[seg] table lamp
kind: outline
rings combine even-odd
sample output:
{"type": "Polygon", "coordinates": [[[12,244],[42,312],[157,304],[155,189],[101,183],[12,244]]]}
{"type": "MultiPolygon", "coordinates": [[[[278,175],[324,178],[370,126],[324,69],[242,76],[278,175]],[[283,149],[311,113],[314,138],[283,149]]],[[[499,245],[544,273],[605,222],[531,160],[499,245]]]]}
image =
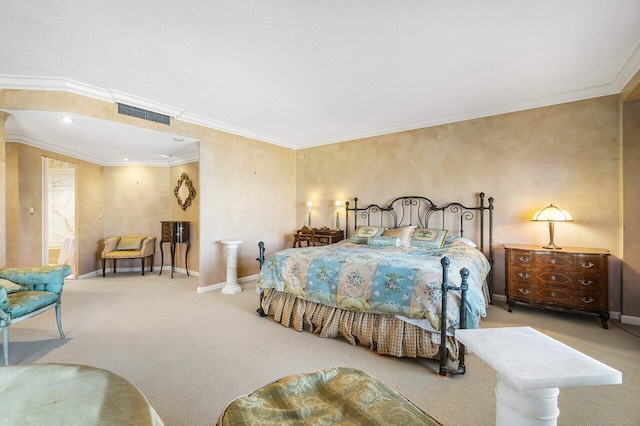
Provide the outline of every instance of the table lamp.
{"type": "Polygon", "coordinates": [[[554,242],[554,226],[555,222],[573,221],[571,215],[566,211],[551,204],[536,212],[533,216],[532,221],[546,221],[549,225],[550,241],[548,245],[542,247],[546,249],[561,249],[561,247],[556,246],[554,242]]]}
{"type": "Polygon", "coordinates": [[[308,226],[311,227],[311,212],[313,205],[311,201],[309,201],[307,202],[308,214],[308,226]]]}
{"type": "Polygon", "coordinates": [[[341,202],[340,200],[336,200],[335,202],[336,212],[336,230],[340,230],[339,221],[339,210],[341,206],[341,202]]]}

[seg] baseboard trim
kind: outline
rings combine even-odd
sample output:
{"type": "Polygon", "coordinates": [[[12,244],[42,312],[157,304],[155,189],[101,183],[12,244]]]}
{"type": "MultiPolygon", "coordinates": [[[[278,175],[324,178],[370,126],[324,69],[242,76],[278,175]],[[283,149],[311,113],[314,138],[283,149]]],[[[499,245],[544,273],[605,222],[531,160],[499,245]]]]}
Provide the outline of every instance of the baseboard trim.
{"type": "MultiPolygon", "coordinates": [[[[197,293],[203,293],[212,291],[217,290],[223,288],[226,283],[226,280],[225,282],[203,286],[199,286],[197,289],[197,293]]],[[[244,277],[238,279],[238,284],[242,285],[244,283],[254,281],[258,278],[258,274],[248,276],[244,277]]]]}
{"type": "MultiPolygon", "coordinates": [[[[634,317],[623,315],[617,311],[610,311],[609,314],[611,319],[618,320],[623,323],[627,323],[636,325],[640,325],[640,317],[634,317]]],[[[495,301],[501,301],[506,302],[506,295],[497,294],[493,294],[491,298],[495,301]]]]}
{"type": "Polygon", "coordinates": [[[621,315],[621,319],[620,319],[622,323],[634,325],[640,325],[640,317],[625,315],[621,315]]]}
{"type": "MultiPolygon", "coordinates": [[[[102,271],[101,269],[79,276],[78,279],[82,279],[89,278],[102,275],[102,271]]],[[[122,268],[118,267],[116,271],[125,272],[136,272],[141,274],[141,270],[136,267],[122,268]]],[[[159,275],[160,270],[160,266],[153,265],[154,271],[148,271],[148,267],[145,268],[145,275],[158,273],[159,275]]],[[[175,272],[186,274],[186,269],[182,268],[175,268],[175,272]]],[[[199,271],[189,271],[189,276],[199,276],[199,271]]],[[[168,270],[169,275],[170,273],[170,266],[163,266],[163,273],[168,270]]],[[[106,272],[113,274],[112,269],[107,268],[106,272]]]]}

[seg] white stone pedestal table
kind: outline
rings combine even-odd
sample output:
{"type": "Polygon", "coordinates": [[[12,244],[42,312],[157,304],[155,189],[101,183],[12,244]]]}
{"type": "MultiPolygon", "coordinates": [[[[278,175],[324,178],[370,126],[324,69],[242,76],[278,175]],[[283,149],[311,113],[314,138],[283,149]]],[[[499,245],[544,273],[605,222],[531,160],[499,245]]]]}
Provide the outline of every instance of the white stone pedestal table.
{"type": "Polygon", "coordinates": [[[529,327],[509,327],[505,328],[471,329],[456,330],[455,337],[497,372],[496,397],[496,425],[541,426],[556,425],[559,414],[557,399],[560,387],[621,384],[623,375],[618,371],[552,338],[529,327]]]}
{"type": "Polygon", "coordinates": [[[221,291],[224,294],[236,294],[242,291],[242,287],[237,283],[237,251],[238,245],[243,243],[243,241],[233,240],[222,240],[221,243],[227,246],[227,264],[226,283],[221,291]]]}

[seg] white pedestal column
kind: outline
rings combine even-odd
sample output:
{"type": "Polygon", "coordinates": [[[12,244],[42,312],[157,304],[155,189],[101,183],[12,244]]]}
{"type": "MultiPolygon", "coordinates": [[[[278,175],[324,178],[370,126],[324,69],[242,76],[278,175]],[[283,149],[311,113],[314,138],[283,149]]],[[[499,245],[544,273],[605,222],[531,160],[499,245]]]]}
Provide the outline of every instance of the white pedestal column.
{"type": "Polygon", "coordinates": [[[513,425],[524,426],[556,426],[559,413],[557,402],[559,392],[559,388],[551,388],[524,390],[519,390],[515,388],[504,378],[498,373],[495,390],[496,400],[496,426],[509,426],[513,425]]]}
{"type": "Polygon", "coordinates": [[[221,292],[224,294],[236,294],[242,291],[242,287],[237,283],[237,249],[239,244],[243,243],[243,241],[226,240],[222,240],[221,243],[227,246],[227,266],[226,283],[221,292]]]}

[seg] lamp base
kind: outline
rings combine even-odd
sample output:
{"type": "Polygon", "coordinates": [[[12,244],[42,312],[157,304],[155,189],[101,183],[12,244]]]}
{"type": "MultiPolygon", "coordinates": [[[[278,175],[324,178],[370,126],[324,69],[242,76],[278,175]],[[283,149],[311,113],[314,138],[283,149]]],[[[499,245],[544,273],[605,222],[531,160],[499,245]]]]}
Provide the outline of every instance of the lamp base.
{"type": "Polygon", "coordinates": [[[557,246],[554,244],[550,244],[545,246],[544,246],[541,248],[548,249],[559,250],[563,248],[557,246]]]}

